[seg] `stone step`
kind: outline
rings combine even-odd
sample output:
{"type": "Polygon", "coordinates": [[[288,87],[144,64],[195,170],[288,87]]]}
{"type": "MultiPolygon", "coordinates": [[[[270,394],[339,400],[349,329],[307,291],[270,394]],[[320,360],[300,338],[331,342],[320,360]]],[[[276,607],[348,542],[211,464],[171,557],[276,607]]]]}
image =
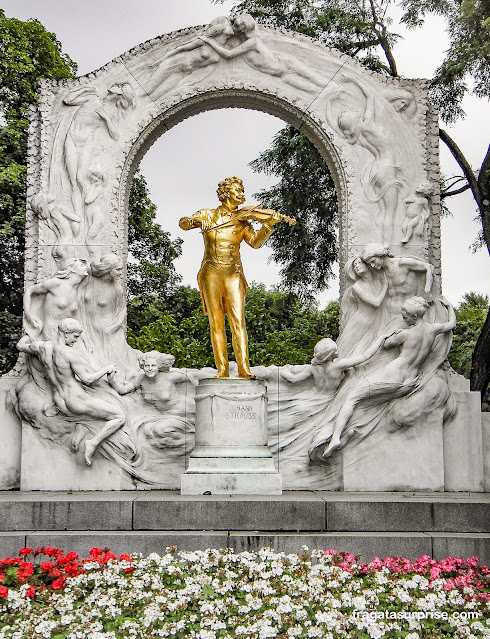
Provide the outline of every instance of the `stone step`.
{"type": "Polygon", "coordinates": [[[93,546],[108,547],[115,552],[164,552],[168,545],[190,550],[211,547],[251,550],[266,546],[287,552],[299,552],[302,547],[344,550],[361,555],[366,562],[375,555],[382,556],[397,554],[413,558],[426,554],[438,558],[450,555],[479,556],[481,561],[490,564],[490,495],[479,493],[364,493],[286,492],[279,496],[184,496],[171,491],[73,493],[51,492],[0,492],[0,553],[5,556],[24,546],[52,545],[84,554],[93,546]]]}

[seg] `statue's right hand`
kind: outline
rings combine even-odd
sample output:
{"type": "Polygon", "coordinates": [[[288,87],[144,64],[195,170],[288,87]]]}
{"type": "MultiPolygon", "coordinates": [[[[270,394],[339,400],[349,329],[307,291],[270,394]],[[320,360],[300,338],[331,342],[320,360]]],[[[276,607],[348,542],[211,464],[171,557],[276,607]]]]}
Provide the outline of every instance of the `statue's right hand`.
{"type": "Polygon", "coordinates": [[[208,220],[200,220],[200,226],[203,231],[207,231],[210,227],[211,229],[212,223],[208,220]]]}
{"type": "Polygon", "coordinates": [[[106,373],[109,375],[114,375],[117,371],[117,369],[116,365],[112,364],[106,367],[106,373]]]}

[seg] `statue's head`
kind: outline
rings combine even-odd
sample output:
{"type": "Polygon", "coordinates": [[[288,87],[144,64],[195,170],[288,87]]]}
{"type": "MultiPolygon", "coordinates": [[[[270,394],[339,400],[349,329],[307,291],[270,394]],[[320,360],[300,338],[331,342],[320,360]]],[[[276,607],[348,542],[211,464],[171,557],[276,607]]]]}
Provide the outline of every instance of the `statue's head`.
{"type": "Polygon", "coordinates": [[[314,357],[312,361],[312,365],[320,365],[325,363],[337,356],[338,352],[338,348],[336,342],[329,338],[324,338],[317,343],[314,348],[314,357]]]}
{"type": "Polygon", "coordinates": [[[234,33],[233,27],[229,17],[225,16],[219,16],[211,21],[208,26],[206,30],[206,35],[209,37],[215,37],[223,35],[227,35],[232,36],[234,33]]]}
{"type": "Polygon", "coordinates": [[[434,192],[434,187],[431,183],[427,182],[423,182],[416,188],[415,192],[427,198],[431,196],[434,192]]]}
{"type": "Polygon", "coordinates": [[[161,353],[155,350],[144,353],[139,356],[139,363],[140,367],[148,377],[153,377],[160,371],[168,371],[175,362],[175,357],[170,354],[161,353]]]}
{"type": "Polygon", "coordinates": [[[361,114],[356,110],[345,110],[340,113],[338,119],[338,125],[342,133],[349,143],[353,144],[357,142],[360,134],[361,120],[361,114]]]}
{"type": "Polygon", "coordinates": [[[348,260],[345,265],[344,270],[347,276],[352,280],[356,280],[361,277],[366,273],[368,268],[365,262],[361,258],[359,255],[348,260]]]}
{"type": "Polygon", "coordinates": [[[78,340],[80,336],[83,331],[83,327],[81,325],[76,319],[72,318],[66,318],[62,320],[58,326],[58,332],[62,337],[65,344],[69,346],[73,346],[78,340]]]}
{"type": "Polygon", "coordinates": [[[423,298],[418,296],[414,296],[405,301],[401,308],[401,314],[406,324],[410,326],[414,324],[421,317],[425,314],[430,304],[423,298]]]}
{"type": "Polygon", "coordinates": [[[379,270],[383,264],[384,258],[393,256],[390,253],[389,245],[384,245],[377,243],[368,243],[365,247],[360,256],[363,261],[368,264],[373,268],[379,270]]]}
{"type": "Polygon", "coordinates": [[[69,258],[64,262],[63,269],[59,270],[54,276],[59,279],[64,279],[69,278],[72,273],[82,278],[86,277],[89,273],[89,269],[87,261],[81,258],[69,258]]]}
{"type": "Polygon", "coordinates": [[[255,19],[251,15],[247,13],[241,13],[236,16],[233,20],[233,25],[235,30],[246,34],[247,33],[251,32],[255,29],[256,25],[255,19]]]}
{"type": "Polygon", "coordinates": [[[123,266],[122,259],[116,254],[109,253],[102,256],[98,262],[92,262],[90,265],[91,271],[93,276],[99,278],[109,275],[111,272],[115,280],[122,274],[123,266]]]}
{"type": "Polygon", "coordinates": [[[131,108],[134,108],[136,104],[136,94],[132,86],[128,83],[119,83],[111,86],[108,90],[108,97],[113,99],[117,107],[125,111],[131,108]]]}
{"type": "Polygon", "coordinates": [[[217,194],[220,201],[223,202],[226,198],[239,196],[238,199],[245,200],[244,195],[244,188],[243,183],[241,179],[235,176],[226,178],[218,184],[217,194]]]}

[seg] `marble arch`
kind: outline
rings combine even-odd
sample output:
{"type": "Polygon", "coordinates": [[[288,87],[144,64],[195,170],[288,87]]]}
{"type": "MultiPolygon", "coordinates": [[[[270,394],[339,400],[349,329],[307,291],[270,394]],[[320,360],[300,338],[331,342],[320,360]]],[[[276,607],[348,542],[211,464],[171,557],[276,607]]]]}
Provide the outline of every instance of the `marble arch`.
{"type": "Polygon", "coordinates": [[[333,175],[339,197],[343,329],[337,347],[328,339],[316,344],[314,365],[304,365],[299,373],[273,366],[255,373],[269,381],[269,446],[281,464],[284,488],[334,490],[483,490],[483,465],[481,417],[478,403],[470,399],[465,380],[449,375],[444,363],[450,344],[455,312],[440,295],[440,262],[438,120],[427,101],[427,81],[386,78],[369,71],[347,56],[298,34],[262,27],[246,16],[217,18],[207,25],[167,34],[135,47],[94,72],[76,79],[42,82],[38,104],[31,111],[27,187],[24,335],[17,347],[25,356],[15,371],[0,380],[2,441],[8,443],[0,451],[0,487],[27,490],[176,489],[194,445],[195,382],[211,372],[171,368],[172,356],[152,352],[142,357],[126,344],[124,291],[119,279],[127,254],[127,209],[131,177],[147,149],[159,136],[186,118],[209,109],[244,107],[274,114],[304,132],[322,153],[333,175]],[[153,387],[143,361],[151,361],[158,385],[153,387]],[[467,403],[464,414],[456,414],[454,396],[467,403]],[[402,323],[401,310],[413,324],[402,323]],[[121,379],[110,377],[116,367],[121,379]],[[411,297],[410,312],[403,310],[411,297]]]}
{"type": "Polygon", "coordinates": [[[186,118],[211,108],[240,107],[261,110],[277,116],[303,131],[318,147],[333,174],[339,196],[341,265],[368,243],[381,240],[398,252],[414,255],[431,262],[439,274],[440,262],[438,196],[428,199],[430,220],[418,234],[413,234],[409,242],[401,243],[405,211],[403,199],[423,183],[436,184],[438,176],[437,116],[427,107],[427,83],[423,80],[402,80],[378,76],[339,52],[298,34],[256,26],[250,48],[228,29],[229,18],[221,18],[208,25],[167,34],[137,46],[95,72],[73,80],[43,82],[39,103],[32,113],[28,181],[28,235],[26,285],[47,278],[59,265],[60,255],[74,252],[68,245],[77,244],[76,254],[90,258],[111,251],[125,257],[128,183],[143,154],[160,135],[186,118]],[[53,214],[36,214],[31,199],[40,193],[57,206],[53,214]],[[61,232],[52,218],[60,219],[61,232]]]}

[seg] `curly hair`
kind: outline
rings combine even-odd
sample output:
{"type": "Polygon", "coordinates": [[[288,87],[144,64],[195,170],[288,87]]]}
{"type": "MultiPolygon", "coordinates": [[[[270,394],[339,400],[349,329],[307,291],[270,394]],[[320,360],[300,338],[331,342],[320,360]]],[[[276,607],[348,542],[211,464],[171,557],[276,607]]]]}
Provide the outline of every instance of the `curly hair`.
{"type": "Polygon", "coordinates": [[[238,177],[234,176],[226,178],[218,184],[217,194],[219,199],[221,202],[230,195],[232,185],[238,183],[243,189],[243,181],[238,177]]]}
{"type": "Polygon", "coordinates": [[[429,303],[423,298],[418,296],[414,296],[405,301],[401,307],[401,310],[411,315],[414,315],[418,317],[422,317],[425,313],[429,307],[429,303]]]}

